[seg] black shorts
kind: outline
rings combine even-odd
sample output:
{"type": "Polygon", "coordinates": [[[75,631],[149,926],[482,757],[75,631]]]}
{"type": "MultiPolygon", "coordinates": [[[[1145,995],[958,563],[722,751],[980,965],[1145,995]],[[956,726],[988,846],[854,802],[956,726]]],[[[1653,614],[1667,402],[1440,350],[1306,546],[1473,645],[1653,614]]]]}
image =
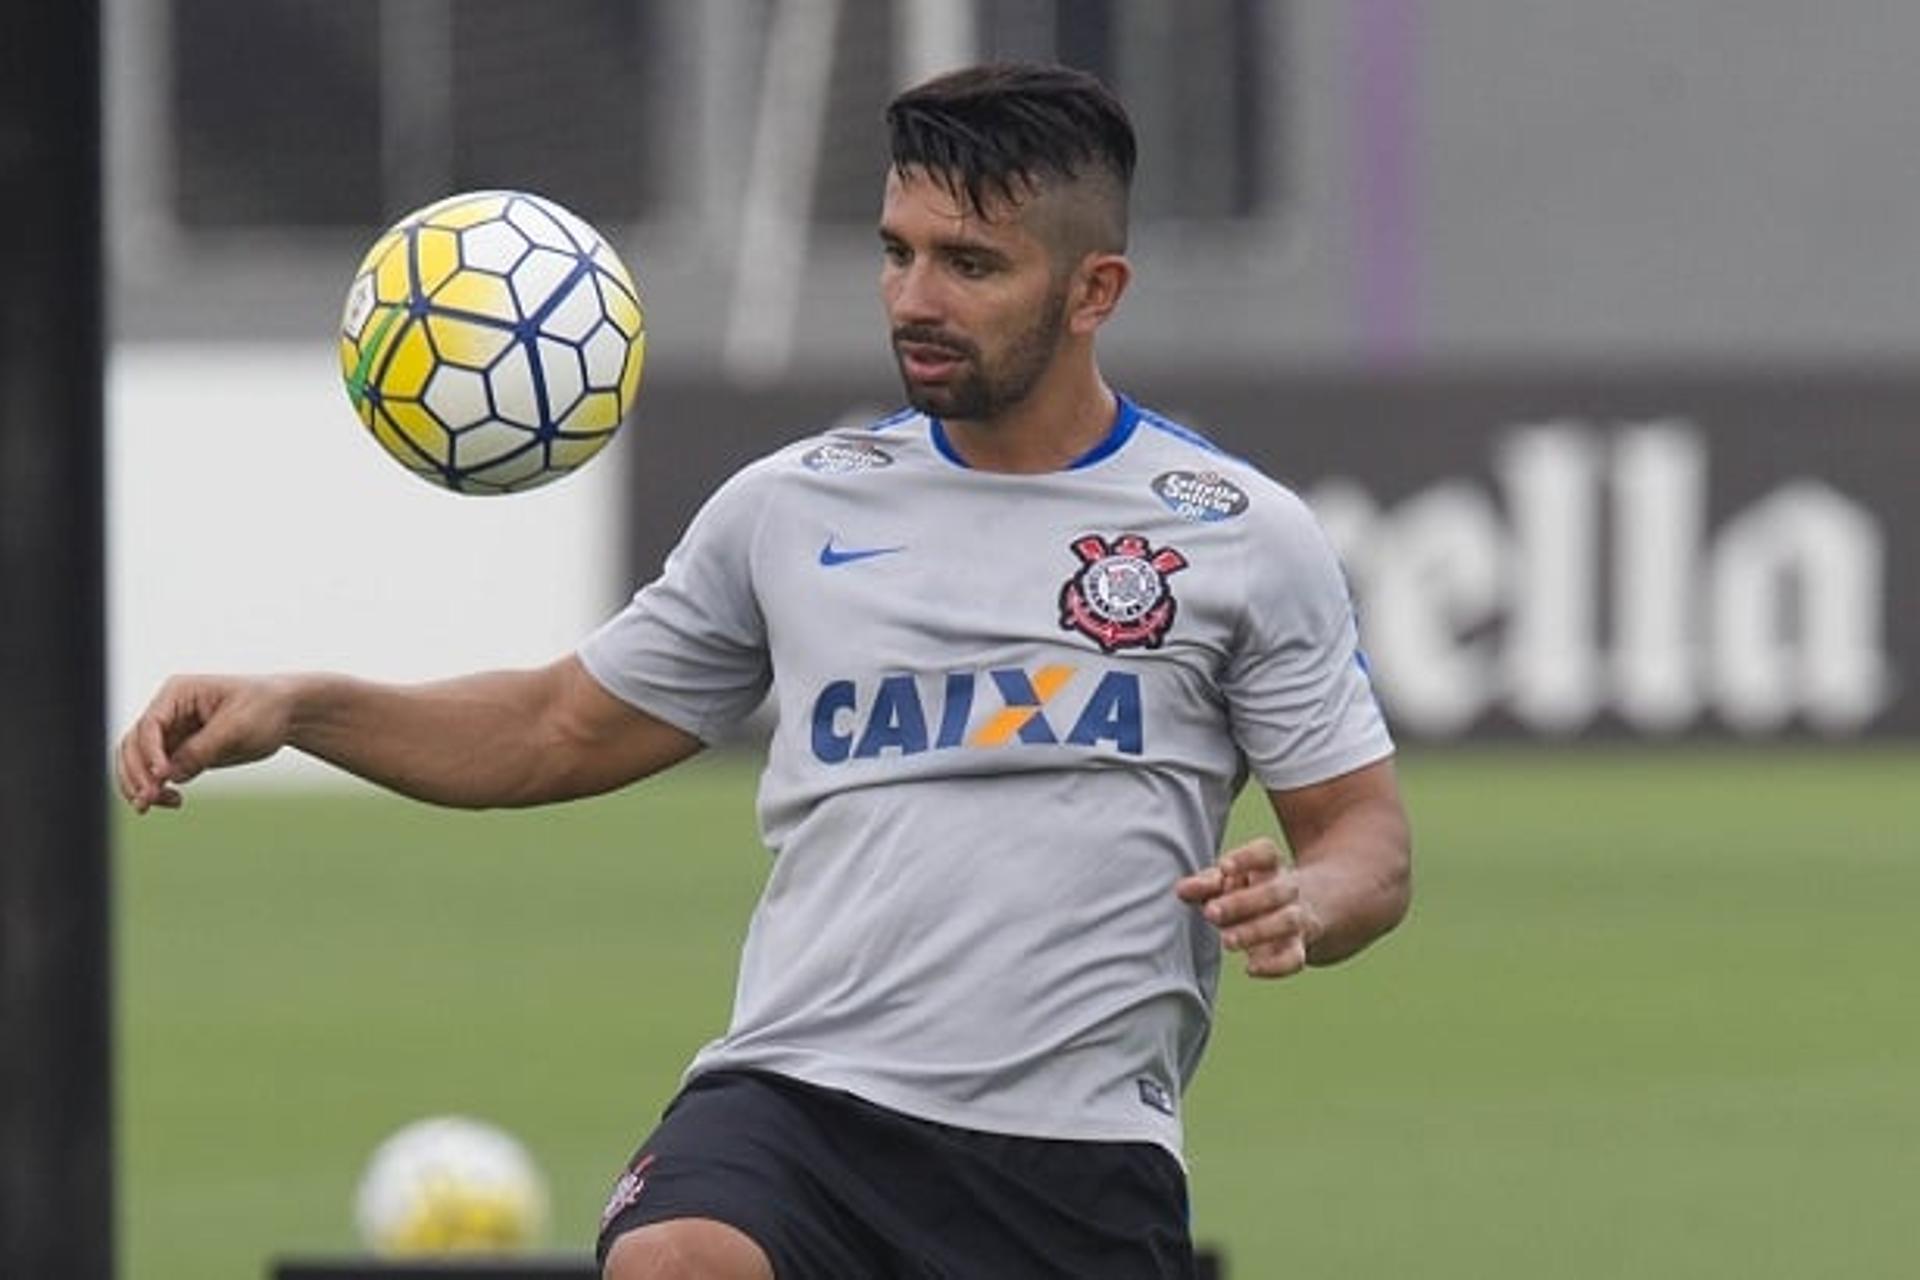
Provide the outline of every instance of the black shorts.
{"type": "Polygon", "coordinates": [[[692,1216],[722,1221],[746,1233],[769,1256],[778,1280],[1017,1280],[1070,1277],[1106,1280],[1191,1280],[1195,1273],[1183,1171],[1171,1154],[1149,1143],[1063,1141],[988,1134],[907,1117],[847,1095],[763,1073],[716,1071],[698,1076],[677,1096],[614,1190],[598,1243],[601,1262],[617,1235],[647,1224],[692,1216]]]}

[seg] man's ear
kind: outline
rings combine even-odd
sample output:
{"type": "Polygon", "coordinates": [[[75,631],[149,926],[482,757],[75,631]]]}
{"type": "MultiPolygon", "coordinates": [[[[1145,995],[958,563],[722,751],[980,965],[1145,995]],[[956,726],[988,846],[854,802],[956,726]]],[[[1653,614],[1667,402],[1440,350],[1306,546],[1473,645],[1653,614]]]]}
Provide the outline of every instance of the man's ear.
{"type": "Polygon", "coordinates": [[[1111,316],[1132,279],[1131,262],[1122,254],[1095,252],[1085,256],[1074,272],[1066,325],[1070,333],[1083,336],[1090,336],[1111,316]]]}

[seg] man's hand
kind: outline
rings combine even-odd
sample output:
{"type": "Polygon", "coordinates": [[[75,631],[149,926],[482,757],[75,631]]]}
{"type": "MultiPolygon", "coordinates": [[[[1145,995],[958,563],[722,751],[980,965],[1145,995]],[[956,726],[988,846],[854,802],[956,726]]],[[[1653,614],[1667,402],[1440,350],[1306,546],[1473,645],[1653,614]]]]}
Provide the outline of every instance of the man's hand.
{"type": "Polygon", "coordinates": [[[289,682],[275,678],[188,676],[169,679],[119,742],[117,766],[120,793],[137,812],[146,813],[151,807],[178,808],[182,802],[179,787],[207,769],[254,762],[273,754],[288,742],[292,701],[289,682]]]}
{"type": "Polygon", "coordinates": [[[1246,972],[1253,977],[1276,978],[1291,976],[1306,967],[1309,947],[1320,926],[1309,904],[1301,896],[1298,874],[1272,839],[1263,837],[1225,852],[1214,866],[1178,881],[1174,891],[1183,901],[1201,908],[1208,921],[1220,930],[1224,948],[1246,954],[1246,972]]]}
{"type": "Polygon", "coordinates": [[[1202,909],[1228,949],[1245,953],[1248,973],[1256,977],[1286,977],[1307,966],[1336,963],[1357,953],[1402,921],[1411,899],[1411,834],[1390,758],[1320,783],[1289,790],[1269,790],[1270,801],[1294,854],[1290,862],[1272,839],[1260,838],[1225,852],[1214,866],[1176,882],[1175,891],[1182,900],[1202,909]]]}

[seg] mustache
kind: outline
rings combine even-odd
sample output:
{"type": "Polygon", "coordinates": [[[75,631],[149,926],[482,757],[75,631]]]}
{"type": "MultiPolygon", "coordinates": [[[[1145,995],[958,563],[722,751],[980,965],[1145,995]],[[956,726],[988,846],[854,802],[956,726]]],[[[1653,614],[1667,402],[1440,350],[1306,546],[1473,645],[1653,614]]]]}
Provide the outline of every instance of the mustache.
{"type": "Polygon", "coordinates": [[[971,358],[977,356],[977,351],[972,343],[929,326],[917,325],[904,325],[894,329],[890,335],[896,351],[903,343],[930,346],[962,357],[971,358]]]}

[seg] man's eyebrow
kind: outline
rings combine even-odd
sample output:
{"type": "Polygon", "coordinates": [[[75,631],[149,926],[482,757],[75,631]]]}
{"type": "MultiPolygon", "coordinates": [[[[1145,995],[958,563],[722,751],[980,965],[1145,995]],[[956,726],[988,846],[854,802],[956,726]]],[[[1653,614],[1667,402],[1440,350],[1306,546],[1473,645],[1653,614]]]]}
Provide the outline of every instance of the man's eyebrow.
{"type": "Polygon", "coordinates": [[[1004,262],[1011,261],[1010,255],[1000,248],[985,241],[961,237],[947,237],[934,240],[933,248],[937,251],[948,254],[965,254],[1004,262]]]}
{"type": "MultiPolygon", "coordinates": [[[[963,253],[1003,261],[1011,261],[1011,255],[999,247],[985,240],[963,236],[941,236],[934,239],[930,246],[932,251],[949,254],[963,253]]],[[[905,245],[906,239],[886,226],[880,226],[877,230],[878,237],[883,243],[905,245]]]]}

